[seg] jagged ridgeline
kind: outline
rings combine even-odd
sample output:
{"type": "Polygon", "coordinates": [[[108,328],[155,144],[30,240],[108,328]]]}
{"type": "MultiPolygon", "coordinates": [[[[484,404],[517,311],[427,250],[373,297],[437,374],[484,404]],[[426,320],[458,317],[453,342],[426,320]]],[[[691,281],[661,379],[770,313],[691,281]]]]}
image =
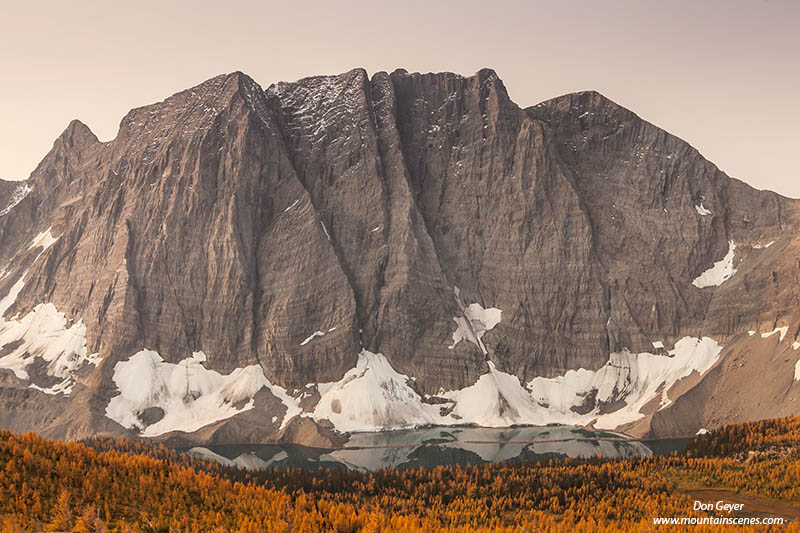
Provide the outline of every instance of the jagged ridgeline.
{"type": "Polygon", "coordinates": [[[795,414],[800,411],[799,350],[797,202],[728,177],[690,146],[595,92],[571,93],[524,110],[511,101],[501,80],[489,69],[471,76],[353,71],[337,76],[319,76],[263,88],[242,73],[220,76],[124,116],[115,140],[101,143],[83,123],[73,121],[27,181],[0,185],[0,426],[63,438],[130,434],[204,442],[254,442],[279,439],[329,446],[340,432],[439,424],[579,424],[649,436],[687,435],[725,422],[795,414]]]}

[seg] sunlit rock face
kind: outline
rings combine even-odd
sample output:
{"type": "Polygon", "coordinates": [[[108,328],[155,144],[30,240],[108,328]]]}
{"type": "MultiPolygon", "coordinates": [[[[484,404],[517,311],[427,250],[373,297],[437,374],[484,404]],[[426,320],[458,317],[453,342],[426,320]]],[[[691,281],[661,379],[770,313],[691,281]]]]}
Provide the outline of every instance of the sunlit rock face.
{"type": "Polygon", "coordinates": [[[795,413],[798,315],[797,202],[729,178],[690,146],[595,92],[574,93],[521,110],[493,71],[485,69],[468,78],[452,74],[368,73],[359,70],[262,87],[242,73],[223,75],[124,116],[116,139],[101,143],[84,124],[74,120],[25,183],[0,182],[0,426],[72,439],[95,434],[128,434],[202,442],[325,439],[329,431],[370,431],[431,424],[583,424],[641,434],[682,435],[729,421],[795,413]],[[752,383],[756,369],[764,382],[752,383]]]}

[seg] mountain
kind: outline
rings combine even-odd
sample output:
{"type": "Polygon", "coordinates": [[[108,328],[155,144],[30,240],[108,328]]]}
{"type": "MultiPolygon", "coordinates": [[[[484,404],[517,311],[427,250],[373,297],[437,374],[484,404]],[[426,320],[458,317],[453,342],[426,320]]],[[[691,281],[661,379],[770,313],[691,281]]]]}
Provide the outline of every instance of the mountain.
{"type": "Polygon", "coordinates": [[[12,181],[7,181],[0,179],[0,194],[2,198],[9,198],[15,189],[16,183],[12,181]]]}
{"type": "Polygon", "coordinates": [[[798,279],[797,201],[732,180],[687,144],[595,92],[572,93],[524,110],[514,103],[496,73],[485,68],[469,78],[453,74],[368,73],[360,68],[337,76],[318,76],[262,88],[242,72],[220,76],[124,116],[116,139],[101,143],[83,123],[74,120],[28,179],[0,200],[0,382],[0,428],[37,431],[56,438],[131,434],[196,442],[257,442],[280,439],[325,445],[343,432],[436,424],[579,424],[649,436],[688,435],[723,423],[800,413],[798,279]]]}
{"type": "Polygon", "coordinates": [[[20,202],[29,191],[27,184],[13,181],[7,181],[0,179],[0,196],[3,200],[0,203],[0,216],[6,215],[16,204],[20,202]]]}

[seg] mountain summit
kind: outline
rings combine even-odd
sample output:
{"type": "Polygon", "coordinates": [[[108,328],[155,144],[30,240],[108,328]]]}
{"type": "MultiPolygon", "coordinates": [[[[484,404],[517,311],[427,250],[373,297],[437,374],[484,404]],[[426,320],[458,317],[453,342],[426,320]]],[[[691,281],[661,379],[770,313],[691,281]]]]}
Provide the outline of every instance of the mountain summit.
{"type": "Polygon", "coordinates": [[[339,432],[386,429],[424,424],[578,424],[651,436],[687,435],[731,421],[798,414],[800,349],[798,202],[729,178],[689,145],[594,91],[568,94],[524,110],[511,101],[500,77],[487,68],[472,76],[355,70],[337,76],[317,76],[262,88],[242,72],[220,76],[124,116],[116,139],[102,144],[83,123],[73,121],[26,182],[0,184],[0,425],[62,438],[128,434],[202,442],[291,440],[324,445],[339,432]]]}

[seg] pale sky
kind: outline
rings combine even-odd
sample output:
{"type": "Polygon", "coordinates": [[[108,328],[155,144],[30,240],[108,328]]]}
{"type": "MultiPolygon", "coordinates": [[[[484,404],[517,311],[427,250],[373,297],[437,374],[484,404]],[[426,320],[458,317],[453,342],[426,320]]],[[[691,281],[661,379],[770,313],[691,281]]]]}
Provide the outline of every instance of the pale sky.
{"type": "Polygon", "coordinates": [[[793,160],[800,144],[800,1],[757,0],[605,1],[510,1],[444,0],[388,2],[379,0],[297,1],[56,1],[0,1],[0,179],[25,179],[73,117],[85,122],[102,141],[115,137],[121,117],[131,108],[149,104],[222,73],[243,70],[264,87],[275,81],[291,81],[310,75],[339,73],[362,66],[370,73],[398,68],[422,72],[451,71],[468,76],[483,67],[493,68],[503,80],[512,98],[523,108],[565,93],[592,88],[690,143],[729,175],[791,197],[800,197],[800,174],[793,160]]]}

